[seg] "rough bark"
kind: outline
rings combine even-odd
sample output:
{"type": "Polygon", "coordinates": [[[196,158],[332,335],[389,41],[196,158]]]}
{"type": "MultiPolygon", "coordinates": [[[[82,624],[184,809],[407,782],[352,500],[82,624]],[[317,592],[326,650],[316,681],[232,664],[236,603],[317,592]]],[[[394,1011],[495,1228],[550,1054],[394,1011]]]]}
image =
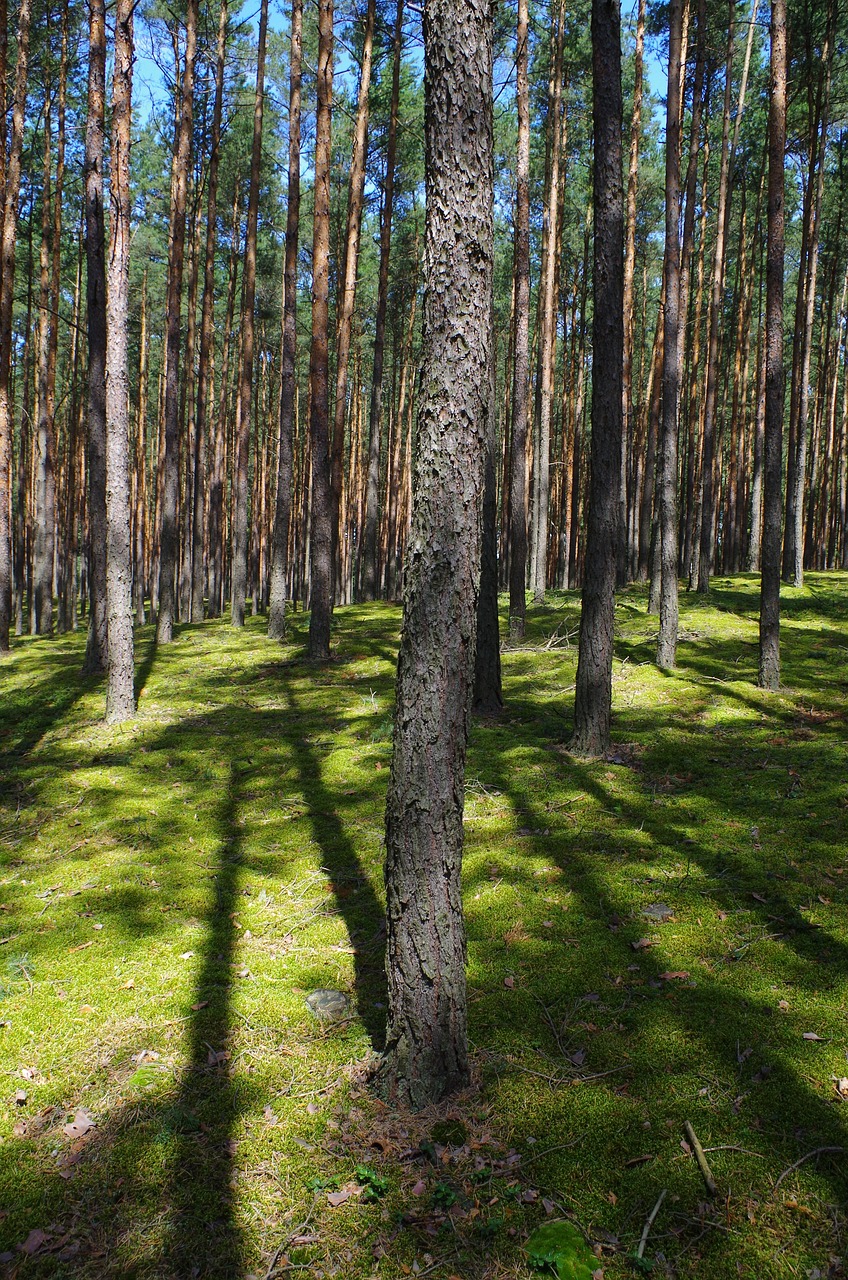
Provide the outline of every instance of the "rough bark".
{"type": "Polygon", "coordinates": [[[679,347],[678,343],[680,251],[679,244],[680,190],[680,99],[682,20],[681,0],[671,0],[669,15],[669,55],[666,127],[664,288],[665,292],[662,389],[663,397],[659,485],[660,591],[659,609],[660,621],[657,651],[657,665],[662,669],[671,669],[675,664],[678,627],[678,569],[677,480],[679,384],[679,347]]]}
{"type": "Polygon", "coordinates": [[[172,230],[169,252],[167,281],[164,425],[164,464],[160,537],[159,610],[157,621],[157,644],[166,644],[172,641],[176,607],[176,573],[177,567],[179,479],[179,375],[182,336],[181,325],[181,307],[185,243],[187,190],[190,173],[198,0],[188,0],[186,11],[186,46],[174,147],[174,179],[172,193],[172,230]]]}
{"type": "Polygon", "coordinates": [[[592,423],[590,484],[585,567],[575,698],[574,731],[570,750],[581,756],[599,756],[609,748],[610,729],[616,569],[621,536],[620,492],[623,415],[623,357],[624,335],[623,289],[624,217],[622,182],[622,113],[620,15],[618,0],[592,0],[594,164],[593,352],[604,357],[592,361],[592,423]]]}
{"type": "Polygon", "coordinates": [[[632,368],[634,333],[633,317],[639,146],[641,131],[644,35],[646,0],[639,0],[635,43],[633,109],[631,125],[626,208],[626,224],[623,299],[624,333],[622,399],[623,416],[622,429],[619,536],[620,544],[617,579],[622,587],[626,582],[633,555],[629,544],[628,531],[632,523],[628,517],[628,488],[630,488],[630,505],[633,500],[633,485],[628,486],[628,461],[631,456],[633,429],[633,403],[632,368]]]}
{"type": "Polygon", "coordinates": [[[12,126],[6,172],[0,248],[0,652],[8,650],[11,621],[13,563],[12,559],[10,489],[11,482],[13,405],[11,390],[11,358],[15,265],[15,249],[26,99],[31,0],[22,0],[18,11],[17,54],[12,112],[12,126]]]}
{"type": "Polygon", "coordinates": [[[46,97],[43,121],[44,136],[39,285],[37,380],[34,474],[33,600],[34,615],[31,628],[33,634],[50,635],[53,629],[53,569],[55,545],[55,438],[50,408],[49,375],[51,335],[50,292],[50,253],[53,91],[48,81],[45,90],[46,97]]]}
{"type": "Polygon", "coordinates": [[[516,100],[518,119],[516,174],[514,351],[511,422],[510,509],[509,614],[511,636],[522,639],[525,629],[527,562],[527,477],[526,460],[529,395],[530,251],[530,208],[529,203],[530,137],[528,63],[529,20],[527,0],[519,0],[518,9],[516,71],[516,100]]]}
{"type": "Polygon", "coordinates": [[[330,467],[329,412],[329,284],[330,260],[331,117],[333,74],[333,0],[318,0],[319,44],[317,78],[318,99],[316,126],[314,200],[312,320],[312,335],[310,361],[310,427],[312,458],[312,494],[310,544],[310,605],[309,656],[314,661],[329,660],[333,595],[332,503],[330,467]]]}
{"type": "MultiPolygon", "coordinates": [[[[496,375],[495,364],[497,345],[494,329],[494,310],[491,317],[489,341],[491,351],[489,401],[485,449],[485,464],[482,515],[480,575],[477,616],[474,679],[472,705],[476,714],[496,716],[503,708],[498,603],[498,550],[496,460],[496,375]]],[[[398,437],[402,418],[398,413],[398,437]]]]}
{"type": "Polygon", "coordinates": [[[379,274],[369,418],[368,459],[360,593],[362,600],[375,600],[377,593],[378,571],[379,483],[381,444],[381,423],[386,313],[387,309],[397,133],[404,0],[397,0],[394,38],[392,91],[381,221],[379,274]]]}
{"type": "Polygon", "coordinates": [[[384,1076],[389,1095],[420,1108],[469,1083],[464,943],[460,885],[465,754],[475,641],[485,449],[490,407],[490,320],[493,246],[492,77],[492,10],[488,0],[429,0],[424,15],[425,63],[425,155],[427,186],[423,343],[412,525],[405,569],[404,618],[399,658],[393,763],[387,803],[386,844],[388,1021],[384,1076]]]}
{"type": "Polygon", "coordinates": [[[288,194],[285,251],[278,459],[270,591],[268,635],[271,639],[283,639],[286,629],[286,602],[288,567],[288,543],[293,481],[293,454],[296,382],[297,312],[297,266],[300,196],[301,82],[302,50],[302,0],[293,0],[291,14],[291,39],[289,117],[288,194]]]}
{"type": "Polygon", "coordinates": [[[107,536],[106,575],[108,659],[106,718],[111,723],[123,722],[134,715],[134,664],[131,585],[132,581],[130,508],[128,324],[130,239],[130,159],[134,0],[117,0],[115,15],[116,24],[112,102],[112,123],[110,165],[110,235],[108,265],[106,394],[106,490],[107,536]]]}
{"type": "Polygon", "coordinates": [[[776,690],[780,682],[780,603],[783,423],[784,415],[783,316],[784,264],[786,102],[786,0],[771,0],[771,57],[768,131],[769,143],[768,176],[766,296],[766,408],[764,454],[764,510],[761,555],[761,587],[759,637],[759,686],[776,690]]]}

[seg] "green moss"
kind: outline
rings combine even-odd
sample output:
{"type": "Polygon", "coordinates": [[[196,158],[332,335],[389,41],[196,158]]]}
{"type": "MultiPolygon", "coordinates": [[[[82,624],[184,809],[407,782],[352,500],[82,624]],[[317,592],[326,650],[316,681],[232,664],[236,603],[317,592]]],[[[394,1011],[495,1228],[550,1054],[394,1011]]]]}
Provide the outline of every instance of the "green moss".
{"type": "Polygon", "coordinates": [[[845,1156],[822,1154],[774,1182],[808,1150],[848,1145],[839,1081],[846,1075],[848,812],[848,576],[811,574],[804,592],[784,592],[782,691],[770,695],[755,689],[757,584],[751,577],[716,582],[710,598],[682,597],[679,669],[663,675],[652,664],[656,627],[640,589],[622,593],[617,610],[613,758],[586,764],[567,755],[580,600],[568,592],[529,612],[527,642],[504,652],[505,711],[500,721],[473,724],[468,758],[465,874],[470,1028],[478,1090],[421,1122],[391,1115],[356,1084],[358,1067],[380,1048],[386,1008],[382,964],[382,834],[399,610],[376,604],[337,611],[333,664],[317,670],[302,660],[306,622],[298,614],[287,646],[268,643],[261,618],[236,633],[220,621],[180,630],[172,647],[156,653],[149,628],[137,634],[139,718],[120,730],[103,725],[103,684],[79,677],[85,636],[19,640],[2,665],[0,711],[0,1069],[0,1254],[42,1229],[51,1238],[24,1266],[33,1277],[263,1276],[273,1252],[313,1213],[289,1259],[347,1277],[399,1276],[416,1261],[436,1276],[528,1275],[519,1246],[547,1202],[603,1244],[606,1277],[622,1276],[659,1191],[668,1190],[646,1251],[706,1280],[803,1276],[843,1252],[845,1156]],[[722,1195],[711,1207],[692,1158],[679,1145],[688,1118],[706,1147],[722,1195]],[[317,986],[342,990],[351,1000],[351,1018],[319,1025],[304,1002],[317,986]],[[81,1109],[95,1124],[76,1141],[62,1131],[81,1109]],[[366,1198],[356,1167],[368,1169],[381,1195],[366,1198]],[[352,1192],[334,1208],[327,1198],[330,1180],[352,1192]],[[446,1149],[439,1169],[416,1142],[446,1149]],[[672,910],[666,922],[642,913],[659,902],[672,910]]]}

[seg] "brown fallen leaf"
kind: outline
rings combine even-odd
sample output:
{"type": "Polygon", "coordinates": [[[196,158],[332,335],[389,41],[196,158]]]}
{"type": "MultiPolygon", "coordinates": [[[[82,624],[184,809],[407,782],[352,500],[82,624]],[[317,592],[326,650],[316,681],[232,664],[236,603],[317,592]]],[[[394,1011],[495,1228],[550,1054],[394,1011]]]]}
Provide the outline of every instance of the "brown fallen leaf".
{"type": "Polygon", "coordinates": [[[645,1154],[640,1156],[632,1158],[626,1161],[624,1167],[626,1168],[635,1167],[651,1161],[655,1158],[653,1154],[645,1154]]]}
{"type": "Polygon", "coordinates": [[[783,1011],[787,1011],[790,1008],[788,1000],[783,999],[778,1002],[778,1008],[783,1011]]]}
{"type": "Polygon", "coordinates": [[[327,1202],[332,1207],[338,1207],[357,1194],[360,1189],[357,1187],[346,1187],[336,1192],[329,1192],[327,1196],[327,1202]]]}
{"type": "Polygon", "coordinates": [[[427,1189],[427,1183],[420,1178],[411,1189],[411,1194],[417,1196],[421,1196],[425,1194],[427,1189]]]}
{"type": "Polygon", "coordinates": [[[191,1007],[192,1011],[198,1011],[208,1006],[210,1000],[204,1000],[194,1003],[191,1007]]]}
{"type": "Polygon", "coordinates": [[[685,980],[689,978],[689,971],[667,971],[659,975],[660,979],[664,981],[679,980],[685,980]]]}
{"type": "Polygon", "coordinates": [[[95,940],[90,940],[90,941],[80,944],[69,949],[69,953],[73,953],[85,949],[94,945],[95,940]]]}
{"type": "Polygon", "coordinates": [[[504,980],[503,984],[505,988],[513,989],[515,985],[515,978],[509,974],[504,980]]]}
{"type": "Polygon", "coordinates": [[[767,898],[763,895],[752,891],[751,897],[757,901],[762,904],[767,904],[767,898]]]}
{"type": "Polygon", "coordinates": [[[824,1038],[814,1032],[805,1032],[803,1035],[803,1039],[813,1042],[824,1042],[824,1038]]]}
{"type": "Polygon", "coordinates": [[[73,1121],[65,1124],[62,1131],[69,1138],[73,1140],[82,1137],[90,1131],[95,1126],[95,1122],[85,1110],[81,1109],[77,1109],[73,1121]]]}
{"type": "Polygon", "coordinates": [[[121,985],[120,990],[130,990],[134,989],[135,985],[134,979],[130,978],[121,985]]]}
{"type": "Polygon", "coordinates": [[[652,940],[643,937],[631,943],[631,948],[636,952],[647,949],[656,945],[652,940]]]}
{"type": "Polygon", "coordinates": [[[21,1089],[16,1090],[14,1101],[18,1105],[24,1105],[27,1101],[28,1095],[25,1089],[21,1089]]]}
{"type": "Polygon", "coordinates": [[[32,1229],[26,1240],[17,1246],[18,1250],[28,1256],[33,1255],[53,1238],[40,1229],[32,1229]]]}

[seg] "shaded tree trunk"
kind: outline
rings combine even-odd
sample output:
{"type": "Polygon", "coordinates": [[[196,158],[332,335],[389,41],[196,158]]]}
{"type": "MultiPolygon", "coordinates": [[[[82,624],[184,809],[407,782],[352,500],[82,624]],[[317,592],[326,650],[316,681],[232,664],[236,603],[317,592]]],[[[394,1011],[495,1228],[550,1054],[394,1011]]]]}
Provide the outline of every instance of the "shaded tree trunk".
{"type": "Polygon", "coordinates": [[[493,232],[492,88],[492,9],[487,0],[429,0],[424,15],[425,61],[425,158],[427,186],[423,344],[412,525],[405,569],[404,620],[399,657],[393,764],[386,809],[387,967],[389,1006],[384,1072],[389,1096],[420,1108],[469,1083],[464,937],[461,897],[462,825],[466,745],[475,642],[485,450],[491,404],[490,387],[493,232]]]}
{"type": "Polygon", "coordinates": [[[662,394],[663,399],[659,481],[660,597],[659,602],[660,624],[657,652],[657,665],[662,669],[671,669],[675,664],[678,627],[678,565],[677,486],[679,381],[679,346],[678,342],[680,249],[679,244],[680,186],[680,97],[682,18],[681,0],[671,0],[669,15],[669,59],[666,127],[665,191],[664,324],[662,394]]]}
{"type": "Polygon", "coordinates": [[[617,554],[620,544],[620,491],[622,446],[624,321],[623,292],[624,214],[622,184],[622,112],[620,16],[618,0],[592,0],[594,166],[593,352],[599,357],[592,360],[592,417],[590,487],[585,568],[576,681],[574,727],[570,750],[581,756],[599,756],[609,748],[617,554]]]}
{"type": "Polygon", "coordinates": [[[509,605],[510,633],[515,638],[522,639],[525,629],[527,562],[527,474],[526,461],[529,394],[530,249],[530,209],[529,204],[530,136],[528,67],[529,16],[527,0],[518,0],[516,75],[516,99],[518,119],[516,179],[514,366],[512,389],[510,479],[510,520],[509,605]]]}
{"type": "Polygon", "coordinates": [[[12,606],[12,581],[13,573],[10,493],[11,487],[13,403],[11,389],[11,360],[15,265],[15,249],[25,116],[31,0],[21,0],[18,13],[17,56],[12,113],[12,127],[5,179],[0,250],[0,653],[9,649],[12,606]]]}
{"type": "Polygon", "coordinates": [[[759,686],[776,691],[780,682],[780,601],[783,427],[785,394],[783,356],[784,227],[785,219],[786,72],[787,65],[785,0],[772,0],[770,33],[771,57],[768,132],[768,176],[766,294],[766,368],[765,383],[766,405],[764,452],[764,510],[761,556],[761,588],[759,634],[759,686]]]}

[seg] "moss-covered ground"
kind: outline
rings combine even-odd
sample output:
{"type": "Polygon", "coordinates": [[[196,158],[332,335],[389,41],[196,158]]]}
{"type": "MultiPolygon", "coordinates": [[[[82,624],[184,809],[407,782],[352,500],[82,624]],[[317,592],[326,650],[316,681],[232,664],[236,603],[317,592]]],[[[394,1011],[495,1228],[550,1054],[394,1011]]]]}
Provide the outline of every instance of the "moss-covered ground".
{"type": "Polygon", "coordinates": [[[580,598],[555,594],[530,613],[527,641],[504,651],[504,715],[472,726],[467,776],[465,894],[474,1088],[431,1115],[399,1116],[372,1094],[366,1076],[384,1027],[382,841],[399,609],[374,605],[337,610],[332,664],[317,669],[304,661],[305,616],[295,615],[287,645],[270,644],[258,618],[238,634],[222,621],[181,629],[171,647],[156,652],[150,628],[137,633],[139,718],[125,729],[103,725],[103,683],[79,676],[85,635],[17,642],[0,675],[0,1268],[25,1277],[400,1277],[522,1277],[530,1274],[520,1246],[535,1225],[567,1214],[588,1236],[607,1280],[638,1272],[632,1255],[662,1190],[667,1191],[642,1252],[656,1274],[761,1280],[843,1274],[848,1180],[848,575],[810,575],[804,591],[784,591],[782,692],[769,695],[755,688],[758,592],[754,578],[715,581],[710,598],[683,597],[678,671],[661,675],[652,664],[656,625],[640,589],[621,594],[617,610],[613,752],[590,764],[567,755],[580,598]],[[345,1018],[319,1023],[304,1001],[315,988],[341,989],[351,1001],[345,1018]],[[718,1191],[708,1193],[683,1133],[688,1119],[706,1151],[718,1191]]]}

